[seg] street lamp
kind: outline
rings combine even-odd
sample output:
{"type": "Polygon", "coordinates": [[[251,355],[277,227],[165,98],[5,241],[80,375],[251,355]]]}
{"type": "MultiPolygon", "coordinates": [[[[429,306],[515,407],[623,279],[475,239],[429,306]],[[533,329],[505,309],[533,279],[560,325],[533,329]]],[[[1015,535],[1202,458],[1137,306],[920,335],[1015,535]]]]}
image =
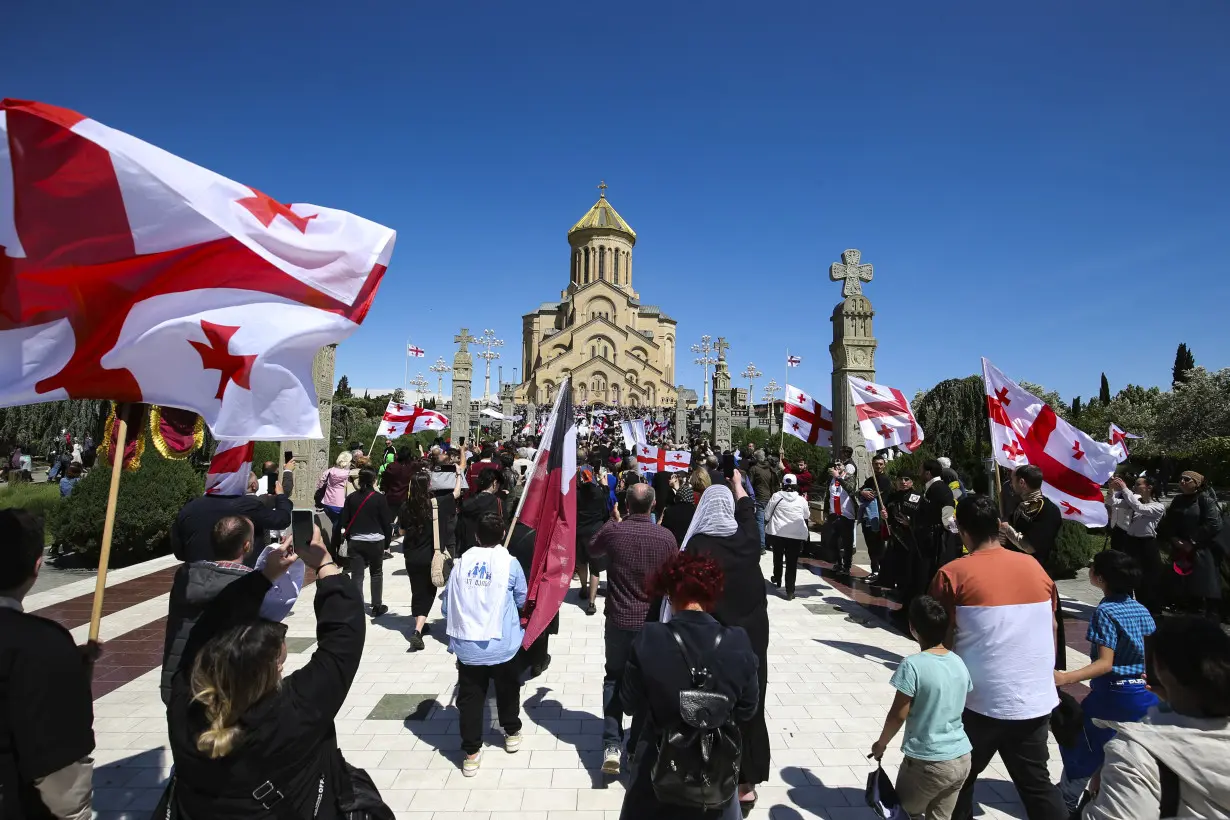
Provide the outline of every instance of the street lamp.
{"type": "Polygon", "coordinates": [[[768,419],[769,421],[769,429],[771,430],[773,420],[775,413],[775,407],[776,393],[781,392],[783,388],[777,384],[775,379],[771,379],[764,387],[763,392],[762,401],[769,402],[770,408],[768,419]]]}
{"type": "Polygon", "coordinates": [[[717,349],[712,343],[712,337],[706,334],[701,337],[701,343],[690,346],[693,353],[699,354],[694,363],[702,366],[704,375],[703,389],[702,393],[704,406],[709,404],[709,367],[716,364],[718,360],[711,354],[717,349]]]}
{"type": "Polygon", "coordinates": [[[408,382],[410,387],[414,387],[417,395],[416,404],[422,400],[422,394],[429,384],[421,372],[416,374],[416,378],[408,382]]]}
{"type": "Polygon", "coordinates": [[[754,363],[750,362],[741,374],[742,377],[746,378],[749,382],[748,398],[749,410],[754,404],[754,380],[763,375],[763,373],[755,367],[754,363]]]}
{"type": "Polygon", "coordinates": [[[451,372],[452,368],[448,365],[443,357],[438,357],[437,362],[428,368],[431,372],[436,373],[438,381],[437,401],[443,401],[442,392],[442,384],[443,374],[451,372]]]}
{"type": "Polygon", "coordinates": [[[499,352],[492,349],[504,346],[504,341],[495,337],[495,330],[486,328],[481,336],[475,340],[476,345],[484,346],[487,349],[476,354],[480,358],[484,359],[486,364],[485,370],[484,401],[488,401],[490,397],[489,387],[490,383],[490,370],[491,362],[501,357],[499,352]]]}

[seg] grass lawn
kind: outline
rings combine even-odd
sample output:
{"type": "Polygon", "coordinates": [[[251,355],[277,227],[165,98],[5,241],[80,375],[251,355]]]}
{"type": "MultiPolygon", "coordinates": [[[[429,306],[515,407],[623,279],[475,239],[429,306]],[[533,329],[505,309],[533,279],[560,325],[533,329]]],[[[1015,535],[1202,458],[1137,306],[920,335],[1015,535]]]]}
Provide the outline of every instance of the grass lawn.
{"type": "MultiPolygon", "coordinates": [[[[14,484],[7,483],[0,486],[0,509],[24,509],[46,520],[59,506],[61,501],[58,483],[42,483],[21,482],[14,484]]],[[[45,528],[45,542],[50,545],[50,530],[45,528]]]]}

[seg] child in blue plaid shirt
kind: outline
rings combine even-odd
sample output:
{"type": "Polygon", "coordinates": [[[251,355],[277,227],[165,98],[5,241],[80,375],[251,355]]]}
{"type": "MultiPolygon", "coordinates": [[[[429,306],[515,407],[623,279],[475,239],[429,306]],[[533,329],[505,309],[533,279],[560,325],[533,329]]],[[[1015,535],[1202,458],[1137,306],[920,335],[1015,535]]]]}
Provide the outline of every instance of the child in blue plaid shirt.
{"type": "Polygon", "coordinates": [[[1061,789],[1069,808],[1076,808],[1088,779],[1102,766],[1104,745],[1115,735],[1114,730],[1094,726],[1093,718],[1122,722],[1139,721],[1159,700],[1147,690],[1145,679],[1145,638],[1156,630],[1155,622],[1147,609],[1135,600],[1132,594],[1141,581],[1141,569],[1130,556],[1115,550],[1105,550],[1095,556],[1089,582],[1105,593],[1090,621],[1086,638],[1090,643],[1091,663],[1080,669],[1068,672],[1055,671],[1056,686],[1089,681],[1091,691],[1082,704],[1084,719],[1083,733],[1074,747],[1060,747],[1064,768],[1061,789]]]}

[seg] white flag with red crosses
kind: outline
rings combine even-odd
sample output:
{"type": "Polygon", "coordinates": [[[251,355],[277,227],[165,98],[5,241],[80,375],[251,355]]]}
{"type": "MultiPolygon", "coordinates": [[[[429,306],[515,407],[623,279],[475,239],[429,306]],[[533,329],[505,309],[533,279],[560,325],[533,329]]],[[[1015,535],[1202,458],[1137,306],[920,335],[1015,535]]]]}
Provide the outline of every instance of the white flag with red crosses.
{"type": "Polygon", "coordinates": [[[907,452],[913,452],[922,444],[924,435],[906,398],[900,390],[871,382],[852,376],[848,376],[853,407],[868,450],[876,452],[896,446],[907,452]]]}
{"type": "Polygon", "coordinates": [[[412,405],[390,401],[384,414],[377,434],[390,440],[424,430],[440,431],[448,427],[449,419],[439,412],[412,405]]]}
{"type": "Polygon", "coordinates": [[[690,467],[691,454],[687,451],[673,451],[663,447],[657,447],[646,445],[640,445],[636,450],[638,473],[643,474],[666,472],[678,472],[687,471],[690,467]]]}
{"type": "Polygon", "coordinates": [[[1118,462],[1113,446],[1095,440],[1059,417],[1051,407],[1007,377],[984,358],[982,360],[993,454],[1000,465],[1010,469],[1027,464],[1037,466],[1043,473],[1042,493],[1059,507],[1064,519],[1078,521],[1092,527],[1107,525],[1108,516],[1101,487],[1114,473],[1118,462]]]}
{"type": "Polygon", "coordinates": [[[810,444],[820,447],[831,446],[833,424],[831,411],[821,405],[808,394],[790,385],[786,385],[785,406],[783,418],[783,430],[788,434],[810,444]]]}
{"type": "Polygon", "coordinates": [[[207,469],[205,487],[205,495],[244,495],[247,491],[248,484],[253,475],[254,441],[219,441],[214,455],[207,469]]]}
{"type": "Polygon", "coordinates": [[[322,435],[312,374],[313,360],[319,348],[345,340],[365,318],[390,258],[396,232],[349,213],[307,204],[287,204],[72,111],[45,104],[7,99],[0,102],[0,407],[74,398],[154,403],[199,412],[218,439],[318,438],[322,435]]]}

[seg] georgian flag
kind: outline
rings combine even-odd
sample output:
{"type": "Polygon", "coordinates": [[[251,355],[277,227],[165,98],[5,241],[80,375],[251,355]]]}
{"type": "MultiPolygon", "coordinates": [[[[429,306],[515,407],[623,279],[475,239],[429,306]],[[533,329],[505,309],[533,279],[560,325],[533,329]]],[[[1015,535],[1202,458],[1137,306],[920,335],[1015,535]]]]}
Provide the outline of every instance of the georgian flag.
{"type": "Polygon", "coordinates": [[[442,430],[449,426],[449,419],[439,412],[390,400],[377,431],[379,435],[391,440],[423,430],[442,430]]]}
{"type": "Polygon", "coordinates": [[[787,355],[787,367],[798,367],[801,363],[801,357],[794,355],[787,355]]]}
{"type": "Polygon", "coordinates": [[[245,495],[249,481],[253,473],[254,441],[219,441],[215,453],[206,472],[205,495],[245,495]]]}
{"type": "Polygon", "coordinates": [[[535,531],[535,545],[528,586],[523,647],[528,648],[548,627],[558,612],[570,585],[575,565],[576,521],[577,428],[573,406],[571,380],[567,376],[559,387],[553,409],[546,423],[541,443],[535,454],[515,519],[535,531]]]}
{"type": "Polygon", "coordinates": [[[907,452],[914,452],[922,443],[924,435],[904,395],[900,390],[877,384],[852,376],[848,376],[853,407],[868,449],[873,452],[896,446],[907,452]]]}
{"type": "Polygon", "coordinates": [[[1116,455],[1117,461],[1120,463],[1126,461],[1130,454],[1126,442],[1130,439],[1140,439],[1140,436],[1128,433],[1123,430],[1116,424],[1112,422],[1109,429],[1109,443],[1116,455]]]}
{"type": "Polygon", "coordinates": [[[831,411],[821,405],[809,395],[793,386],[786,386],[783,422],[784,432],[809,444],[822,447],[831,446],[833,424],[831,411]]]}
{"type": "Polygon", "coordinates": [[[307,204],[287,204],[65,108],[7,98],[0,102],[0,407],[75,398],[168,405],[200,413],[217,439],[296,439],[322,436],[312,375],[313,360],[319,348],[345,340],[365,318],[391,256],[396,232],[348,213],[307,204]]]}
{"type": "Polygon", "coordinates": [[[1081,522],[1090,527],[1106,526],[1108,518],[1101,486],[1113,476],[1118,463],[1115,449],[1112,445],[1096,441],[1058,416],[1052,408],[1013,382],[984,358],[982,358],[993,454],[1000,465],[1010,469],[1027,464],[1039,467],[1043,474],[1043,494],[1059,506],[1064,519],[1081,522]]]}
{"type": "Polygon", "coordinates": [[[638,473],[645,474],[664,472],[680,472],[689,470],[691,454],[687,451],[671,451],[663,447],[658,447],[643,445],[636,449],[638,473]]]}
{"type": "Polygon", "coordinates": [[[425,351],[420,347],[413,345],[408,345],[407,350],[408,356],[413,357],[421,358],[425,356],[425,351]]]}

